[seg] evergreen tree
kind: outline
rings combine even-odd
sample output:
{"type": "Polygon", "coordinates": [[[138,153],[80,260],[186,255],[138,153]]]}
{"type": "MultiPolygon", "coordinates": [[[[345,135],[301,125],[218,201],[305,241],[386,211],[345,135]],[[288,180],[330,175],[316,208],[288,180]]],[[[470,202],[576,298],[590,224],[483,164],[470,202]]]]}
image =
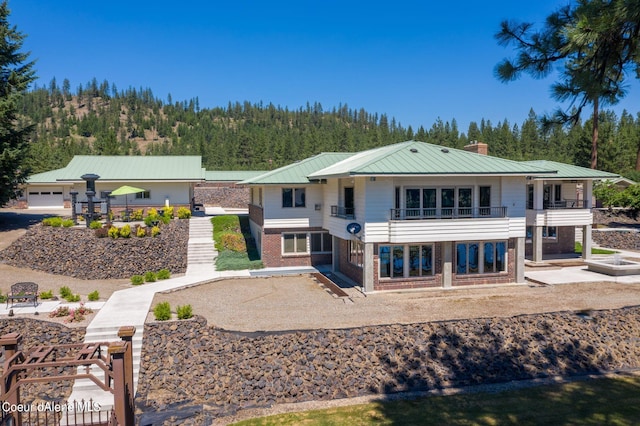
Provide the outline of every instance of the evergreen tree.
{"type": "Polygon", "coordinates": [[[11,199],[15,198],[18,186],[24,183],[30,172],[26,166],[26,162],[28,151],[28,144],[27,137],[32,127],[17,124],[18,102],[20,97],[27,91],[29,84],[35,80],[32,61],[28,61],[28,53],[20,52],[25,36],[17,30],[15,26],[10,26],[8,19],[10,11],[6,0],[0,4],[0,27],[2,34],[2,41],[0,45],[0,205],[3,205],[11,199]]]}

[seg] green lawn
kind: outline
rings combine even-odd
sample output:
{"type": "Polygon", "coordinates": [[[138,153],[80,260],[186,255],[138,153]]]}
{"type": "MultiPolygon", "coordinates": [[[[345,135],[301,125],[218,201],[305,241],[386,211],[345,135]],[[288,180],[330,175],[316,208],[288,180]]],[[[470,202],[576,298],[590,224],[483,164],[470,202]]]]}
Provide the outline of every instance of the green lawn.
{"type": "Polygon", "coordinates": [[[556,385],[551,385],[494,393],[477,393],[449,396],[436,396],[410,400],[383,402],[279,415],[239,422],[237,425],[401,425],[592,425],[640,425],[640,377],[606,378],[556,385]]]}
{"type": "MultiPolygon", "coordinates": [[[[592,248],[591,250],[591,254],[613,254],[617,252],[615,251],[597,248],[592,248]]],[[[578,254],[582,254],[582,245],[580,242],[576,242],[575,245],[575,253],[578,254]]]]}

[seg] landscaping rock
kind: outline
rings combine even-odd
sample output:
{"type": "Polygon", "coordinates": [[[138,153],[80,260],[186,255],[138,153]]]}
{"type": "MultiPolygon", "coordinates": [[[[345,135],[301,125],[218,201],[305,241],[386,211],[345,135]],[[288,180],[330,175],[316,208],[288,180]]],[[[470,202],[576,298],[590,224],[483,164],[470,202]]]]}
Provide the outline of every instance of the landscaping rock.
{"type": "Polygon", "coordinates": [[[200,317],[185,321],[146,324],[136,404],[138,415],[150,416],[171,407],[178,413],[197,412],[193,407],[202,407],[199,419],[233,415],[242,410],[276,404],[445,388],[453,386],[468,386],[556,376],[567,376],[640,367],[640,306],[616,310],[594,311],[587,316],[567,312],[404,325],[372,326],[353,329],[320,330],[271,333],[234,333],[211,327],[200,317]]]}
{"type": "Polygon", "coordinates": [[[187,252],[189,220],[176,220],[161,226],[161,233],[155,237],[148,236],[141,238],[135,236],[114,239],[109,237],[99,238],[95,235],[95,231],[85,228],[56,228],[39,225],[31,226],[25,234],[0,253],[0,260],[13,266],[84,279],[106,279],[129,278],[133,275],[167,268],[173,273],[185,273],[187,265],[187,252]]]}

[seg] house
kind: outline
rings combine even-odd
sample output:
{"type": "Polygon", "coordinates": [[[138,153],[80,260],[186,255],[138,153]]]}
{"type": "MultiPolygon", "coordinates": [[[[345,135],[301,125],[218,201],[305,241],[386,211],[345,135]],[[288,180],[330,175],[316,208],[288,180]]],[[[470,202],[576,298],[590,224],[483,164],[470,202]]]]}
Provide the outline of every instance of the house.
{"type": "MultiPolygon", "coordinates": [[[[461,150],[414,141],[408,141],[356,153],[324,153],[241,182],[252,187],[249,211],[250,225],[264,264],[269,267],[330,264],[333,270],[344,274],[362,286],[366,292],[384,290],[435,287],[447,288],[467,285],[524,282],[524,273],[527,209],[527,184],[536,179],[548,179],[557,173],[556,167],[507,160],[486,155],[486,144],[473,144],[461,150]]],[[[544,180],[535,186],[544,189],[544,180]]]]}
{"type": "Polygon", "coordinates": [[[530,165],[557,171],[554,175],[532,177],[527,183],[527,199],[526,222],[527,229],[526,252],[534,262],[541,262],[544,255],[573,253],[575,249],[575,235],[576,227],[582,227],[582,244],[583,248],[582,257],[586,259],[590,257],[591,251],[591,235],[593,219],[592,210],[593,190],[593,182],[597,180],[611,180],[619,178],[620,175],[557,162],[543,160],[523,162],[530,165]]]}
{"type": "Polygon", "coordinates": [[[66,167],[59,169],[33,175],[28,179],[23,196],[19,203],[22,207],[35,208],[56,208],[71,207],[72,192],[77,192],[78,201],[86,200],[86,181],[82,179],[82,175],[93,174],[100,176],[96,183],[96,198],[105,199],[105,191],[111,191],[123,185],[130,185],[146,190],[137,194],[128,195],[126,201],[124,196],[114,197],[111,201],[112,206],[123,206],[127,204],[131,207],[137,207],[173,205],[190,205],[194,195],[193,185],[205,181],[205,171],[201,164],[201,156],[91,156],[80,155],[74,157],[66,167]]]}

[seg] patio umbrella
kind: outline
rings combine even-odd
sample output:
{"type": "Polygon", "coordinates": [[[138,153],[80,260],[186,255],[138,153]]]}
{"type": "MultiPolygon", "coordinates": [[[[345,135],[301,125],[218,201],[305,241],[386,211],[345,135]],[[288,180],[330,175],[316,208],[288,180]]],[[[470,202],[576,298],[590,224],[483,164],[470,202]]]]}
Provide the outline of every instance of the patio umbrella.
{"type": "Polygon", "coordinates": [[[126,185],[124,185],[120,187],[111,192],[112,197],[113,196],[124,195],[125,197],[126,210],[128,211],[128,200],[127,195],[129,194],[133,194],[147,191],[144,189],[139,188],[126,185]]]}

